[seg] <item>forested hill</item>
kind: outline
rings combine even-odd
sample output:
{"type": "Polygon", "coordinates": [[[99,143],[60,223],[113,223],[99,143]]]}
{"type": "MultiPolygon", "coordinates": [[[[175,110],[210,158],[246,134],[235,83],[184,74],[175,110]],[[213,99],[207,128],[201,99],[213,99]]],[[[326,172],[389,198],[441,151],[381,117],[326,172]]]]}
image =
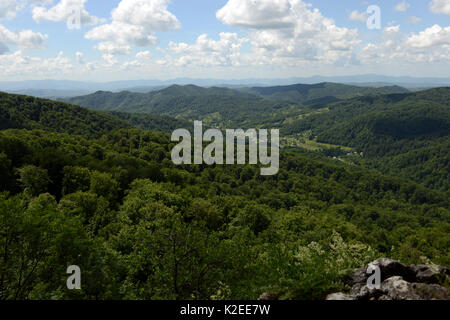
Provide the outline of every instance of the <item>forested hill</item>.
{"type": "Polygon", "coordinates": [[[0,241],[3,252],[0,256],[0,271],[7,275],[7,282],[0,283],[0,298],[7,299],[183,299],[255,299],[269,289],[284,299],[323,299],[328,293],[346,290],[345,276],[348,271],[385,256],[416,264],[425,256],[433,262],[446,265],[450,263],[448,248],[450,214],[449,199],[446,195],[403,179],[388,177],[351,166],[315,159],[309,155],[282,152],[279,175],[269,177],[260,176],[257,166],[175,166],[170,160],[171,145],[168,134],[129,129],[110,132],[96,139],[44,131],[14,130],[0,130],[0,241]],[[78,265],[83,271],[83,290],[66,290],[67,263],[78,265]],[[23,273],[29,276],[26,285],[21,281],[23,273]]]}
{"type": "Polygon", "coordinates": [[[0,93],[0,129],[16,128],[19,129],[42,129],[60,132],[65,132],[73,134],[92,134],[106,132],[116,129],[131,127],[130,124],[115,117],[107,114],[88,110],[84,108],[60,102],[28,96],[0,93]]]}
{"type": "MultiPolygon", "coordinates": [[[[208,300],[213,299],[256,299],[264,292],[274,292],[281,299],[323,299],[329,293],[348,290],[345,279],[348,272],[380,257],[388,257],[415,264],[431,262],[448,266],[450,262],[449,244],[450,206],[448,194],[427,188],[406,178],[391,177],[374,171],[325,158],[316,154],[280,151],[280,172],[274,176],[261,176],[258,165],[175,165],[170,158],[174,144],[167,133],[130,128],[131,124],[144,127],[157,125],[159,120],[151,116],[93,112],[63,103],[29,97],[3,94],[1,98],[0,167],[0,274],[6,276],[0,283],[0,299],[148,299],[208,300]],[[83,290],[67,290],[67,265],[78,265],[83,272],[83,290]]],[[[420,100],[439,107],[445,98],[434,96],[434,101],[420,100]]],[[[399,95],[397,103],[406,99],[399,95]]],[[[445,90],[438,91],[434,94],[445,94],[445,90]]]]}
{"type": "Polygon", "coordinates": [[[448,191],[450,187],[450,147],[450,88],[438,88],[425,91],[406,94],[395,94],[379,96],[361,97],[333,104],[327,105],[328,111],[319,114],[315,114],[290,123],[282,128],[283,134],[288,135],[298,134],[302,132],[310,132],[319,142],[352,147],[365,154],[365,158],[362,162],[385,173],[400,175],[413,179],[430,187],[448,191]]]}
{"type": "Polygon", "coordinates": [[[180,120],[165,116],[146,114],[131,114],[115,112],[107,112],[93,111],[77,106],[55,101],[27,96],[10,94],[0,92],[0,129],[41,129],[58,132],[64,132],[72,134],[81,134],[85,135],[94,134],[99,134],[122,128],[131,128],[133,127],[148,130],[170,132],[178,128],[187,128],[191,126],[190,122],[184,120],[180,120]]]}
{"type": "Polygon", "coordinates": [[[122,120],[127,122],[136,128],[144,130],[158,131],[170,133],[177,129],[182,128],[191,128],[193,125],[193,123],[189,121],[161,115],[133,113],[127,113],[111,111],[107,113],[122,120]]]}
{"type": "Polygon", "coordinates": [[[172,106],[169,105],[170,102],[175,102],[183,98],[187,98],[191,102],[193,97],[213,97],[219,100],[226,99],[239,99],[260,100],[256,96],[231,89],[225,88],[205,88],[192,85],[181,86],[174,85],[161,90],[144,93],[140,93],[125,91],[116,93],[105,91],[99,91],[93,94],[65,99],[65,101],[91,109],[102,110],[133,112],[170,113],[174,111],[180,111],[180,106],[176,105],[172,106]]]}
{"type": "Polygon", "coordinates": [[[309,85],[305,84],[299,84],[286,86],[264,87],[255,87],[243,90],[246,92],[253,93],[269,99],[282,100],[309,105],[314,104],[335,102],[344,99],[367,95],[374,95],[398,93],[409,93],[407,89],[397,86],[388,86],[376,88],[356,86],[334,83],[322,83],[309,85]]]}
{"type": "Polygon", "coordinates": [[[271,101],[258,96],[226,88],[204,88],[191,85],[187,86],[179,86],[175,85],[162,90],[148,93],[136,93],[126,92],[114,93],[101,91],[90,95],[66,99],[67,102],[83,106],[90,109],[140,113],[147,113],[163,115],[191,120],[202,120],[209,125],[223,127],[256,127],[263,119],[268,118],[281,109],[289,108],[292,104],[287,102],[271,101]]]}
{"type": "Polygon", "coordinates": [[[326,105],[330,111],[312,115],[291,123],[283,128],[285,134],[297,133],[306,130],[313,130],[314,134],[322,141],[362,148],[369,152],[384,153],[397,152],[390,144],[402,140],[415,140],[419,141],[430,140],[450,135],[450,110],[449,106],[450,96],[450,88],[438,88],[421,92],[405,94],[394,94],[378,96],[368,96],[351,99],[342,102],[326,105]],[[383,145],[385,146],[384,150],[378,150],[383,145]]]}

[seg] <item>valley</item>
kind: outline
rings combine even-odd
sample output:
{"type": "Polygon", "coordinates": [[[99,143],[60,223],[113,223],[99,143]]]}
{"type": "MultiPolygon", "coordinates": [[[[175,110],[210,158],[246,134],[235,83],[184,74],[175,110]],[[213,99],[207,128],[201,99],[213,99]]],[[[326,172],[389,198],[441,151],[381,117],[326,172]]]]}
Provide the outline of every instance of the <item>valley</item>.
{"type": "Polygon", "coordinates": [[[332,292],[349,290],[344,278],[349,271],[385,255],[406,263],[435,263],[449,266],[450,186],[449,176],[450,88],[408,92],[397,87],[381,90],[346,88],[343,95],[331,97],[342,85],[309,86],[284,87],[267,88],[256,95],[251,89],[208,88],[175,86],[147,93],[103,92],[57,101],[4,93],[0,93],[0,236],[0,245],[9,244],[0,259],[0,272],[8,277],[0,283],[0,299],[20,298],[111,299],[255,299],[265,292],[272,292],[282,299],[323,299],[332,292]],[[206,128],[280,129],[281,147],[279,173],[272,176],[260,176],[260,165],[174,165],[170,154],[176,144],[169,139],[173,130],[183,128],[191,132],[194,120],[203,121],[206,128]],[[70,291],[63,288],[67,260],[75,261],[83,273],[83,291],[70,291]],[[297,101],[296,95],[311,91],[305,99],[297,101]],[[30,262],[20,270],[21,259],[30,262]],[[29,277],[26,283],[20,280],[25,274],[29,277]]]}

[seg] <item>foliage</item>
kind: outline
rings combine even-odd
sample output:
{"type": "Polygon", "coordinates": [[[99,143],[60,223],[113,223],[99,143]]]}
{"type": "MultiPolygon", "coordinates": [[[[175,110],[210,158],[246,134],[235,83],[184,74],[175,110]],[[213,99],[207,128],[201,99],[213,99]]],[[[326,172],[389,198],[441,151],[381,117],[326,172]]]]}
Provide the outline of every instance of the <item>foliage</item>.
{"type": "Polygon", "coordinates": [[[383,172],[412,179],[429,187],[445,191],[449,191],[450,185],[448,174],[450,170],[449,164],[450,155],[449,151],[450,135],[450,88],[439,88],[408,94],[396,94],[374,97],[361,97],[330,105],[328,112],[314,114],[286,125],[281,130],[283,134],[288,135],[311,130],[313,136],[317,136],[319,142],[351,147],[364,154],[364,160],[353,161],[357,164],[369,168],[374,168],[383,172]]]}
{"type": "MultiPolygon", "coordinates": [[[[409,263],[421,263],[424,257],[437,264],[450,265],[450,201],[448,195],[448,153],[445,90],[435,90],[433,98],[424,93],[376,97],[365,97],[338,103],[327,112],[315,113],[292,125],[307,126],[323,139],[334,139],[367,148],[373,155],[354,161],[353,165],[335,161],[317,153],[299,152],[295,149],[282,150],[278,176],[260,176],[258,166],[246,165],[226,166],[174,165],[169,156],[174,144],[167,133],[148,131],[120,125],[110,130],[96,122],[98,113],[87,113],[94,124],[76,126],[70,106],[56,104],[66,109],[67,126],[38,126],[39,130],[27,130],[28,126],[0,131],[0,299],[256,299],[261,293],[270,291],[278,294],[283,299],[320,299],[332,291],[345,289],[344,277],[346,273],[378,257],[385,256],[409,263]],[[66,268],[71,265],[79,265],[82,272],[82,291],[71,291],[66,288],[66,268]],[[391,128],[378,121],[387,115],[392,122],[420,124],[415,130],[408,125],[391,128]],[[398,176],[386,175],[367,167],[375,167],[398,176]],[[362,121],[355,123],[352,113],[362,121]],[[327,129],[322,123],[334,124],[327,129]],[[342,118],[341,126],[334,123],[342,118]],[[90,130],[99,125],[100,130],[90,130]]],[[[207,99],[201,96],[205,91],[196,87],[171,87],[167,92],[155,95],[161,101],[174,101],[173,95],[210,103],[217,93],[222,102],[236,103],[236,92],[225,89],[211,88],[207,99]]],[[[7,107],[31,121],[32,115],[18,110],[36,110],[36,104],[51,103],[19,96],[10,96],[18,105],[7,107]]],[[[152,117],[119,115],[126,120],[152,126],[152,117]]],[[[239,92],[238,99],[261,101],[260,98],[239,92]]],[[[249,121],[256,121],[255,110],[249,109],[235,116],[249,114],[249,121]]],[[[223,113],[223,117],[249,106],[241,105],[223,113]]],[[[330,150],[330,155],[344,156],[340,150],[330,150]]],[[[53,117],[49,108],[42,116],[53,117]]],[[[270,110],[275,104],[270,100],[266,106],[270,110]]]]}
{"type": "Polygon", "coordinates": [[[377,88],[356,86],[334,83],[319,83],[310,85],[304,84],[298,84],[285,86],[267,87],[256,87],[244,90],[246,91],[257,94],[270,99],[288,101],[296,103],[301,103],[307,105],[312,105],[335,102],[343,99],[347,99],[360,96],[399,93],[407,93],[409,90],[396,86],[388,86],[377,88]]]}

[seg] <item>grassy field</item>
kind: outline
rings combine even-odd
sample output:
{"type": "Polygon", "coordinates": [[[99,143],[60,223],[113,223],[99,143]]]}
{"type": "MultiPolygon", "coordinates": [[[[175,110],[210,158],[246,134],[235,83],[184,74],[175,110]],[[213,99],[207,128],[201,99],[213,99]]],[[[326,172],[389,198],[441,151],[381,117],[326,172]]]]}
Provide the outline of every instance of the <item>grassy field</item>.
{"type": "Polygon", "coordinates": [[[317,138],[312,136],[312,132],[309,130],[299,134],[282,137],[280,139],[282,146],[291,147],[297,147],[305,149],[311,151],[317,151],[329,149],[335,149],[339,148],[346,152],[352,152],[353,150],[352,148],[344,146],[330,144],[317,142],[317,138]]]}

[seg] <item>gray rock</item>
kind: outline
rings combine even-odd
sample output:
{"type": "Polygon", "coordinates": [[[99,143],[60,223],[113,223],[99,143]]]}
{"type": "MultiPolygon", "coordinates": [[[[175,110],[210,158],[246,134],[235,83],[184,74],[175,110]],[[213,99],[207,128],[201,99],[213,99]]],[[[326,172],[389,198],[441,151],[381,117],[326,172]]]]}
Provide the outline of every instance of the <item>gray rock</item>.
{"type": "Polygon", "coordinates": [[[417,295],[412,285],[399,276],[394,276],[384,281],[381,286],[381,290],[384,294],[384,296],[389,297],[390,300],[421,300],[421,296],[417,295]]]}
{"type": "Polygon", "coordinates": [[[326,300],[346,301],[352,300],[356,300],[356,298],[354,296],[345,294],[340,292],[339,293],[335,293],[331,294],[326,297],[326,300]]]}
{"type": "Polygon", "coordinates": [[[450,295],[449,290],[439,285],[450,275],[450,268],[439,266],[415,265],[407,266],[397,261],[385,258],[381,258],[376,260],[367,266],[356,270],[353,274],[347,277],[346,283],[351,286],[350,294],[338,293],[327,295],[327,300],[450,300],[450,295]],[[380,267],[382,285],[378,288],[369,287],[367,281],[371,274],[367,274],[368,268],[373,266],[380,267]]]}
{"type": "Polygon", "coordinates": [[[382,295],[383,293],[384,292],[379,289],[375,288],[370,288],[367,285],[363,286],[362,286],[359,291],[356,295],[356,299],[359,300],[367,300],[376,299],[382,295]]]}
{"type": "Polygon", "coordinates": [[[415,282],[421,283],[434,284],[439,284],[449,273],[449,269],[445,267],[439,266],[433,266],[433,267],[425,265],[413,265],[409,268],[415,272],[415,282]]]}
{"type": "Polygon", "coordinates": [[[267,293],[264,293],[260,296],[258,300],[265,301],[274,301],[278,300],[278,295],[273,293],[265,292],[267,293]]]}
{"type": "Polygon", "coordinates": [[[428,268],[427,270],[421,271],[416,274],[416,281],[420,283],[435,284],[439,284],[439,273],[432,270],[428,268]]]}
{"type": "Polygon", "coordinates": [[[364,267],[357,269],[353,274],[349,276],[349,280],[347,283],[351,285],[360,284],[361,284],[365,285],[367,282],[367,280],[370,275],[366,273],[367,269],[367,267],[364,267]]]}
{"type": "Polygon", "coordinates": [[[390,278],[394,276],[400,276],[407,281],[414,282],[416,274],[411,268],[397,261],[391,259],[385,258],[380,258],[371,263],[371,265],[377,266],[380,268],[382,281],[390,278]]]}
{"type": "Polygon", "coordinates": [[[421,301],[422,300],[450,300],[450,295],[448,289],[436,284],[414,283],[412,286],[417,295],[420,296],[421,301]]]}
{"type": "Polygon", "coordinates": [[[354,285],[350,290],[350,295],[356,296],[360,295],[360,293],[366,285],[365,285],[361,283],[358,283],[354,285]]]}
{"type": "Polygon", "coordinates": [[[357,269],[349,278],[348,284],[353,285],[359,284],[366,285],[367,281],[371,274],[366,272],[370,266],[375,266],[380,268],[381,274],[381,281],[385,280],[393,276],[401,276],[405,279],[409,281],[415,281],[416,271],[405,265],[397,261],[391,259],[385,258],[380,258],[369,264],[368,266],[357,269]]]}

